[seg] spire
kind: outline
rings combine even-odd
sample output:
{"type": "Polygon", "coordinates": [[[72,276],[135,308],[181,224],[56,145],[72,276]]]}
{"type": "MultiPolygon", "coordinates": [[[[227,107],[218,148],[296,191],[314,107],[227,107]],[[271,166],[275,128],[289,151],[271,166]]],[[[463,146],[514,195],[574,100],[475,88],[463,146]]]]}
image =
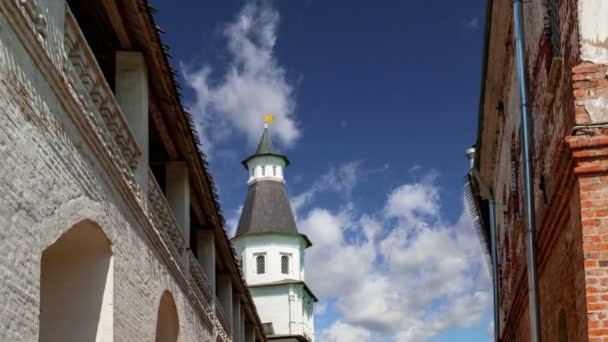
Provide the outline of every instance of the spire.
{"type": "Polygon", "coordinates": [[[277,154],[275,150],[273,145],[268,127],[265,127],[263,134],[259,143],[256,151],[254,155],[256,155],[277,154]]]}
{"type": "Polygon", "coordinates": [[[272,233],[300,235],[306,242],[306,246],[311,246],[310,240],[304,235],[299,233],[297,227],[284,183],[283,169],[290,163],[287,157],[277,153],[273,145],[268,123],[272,123],[272,117],[267,116],[264,131],[254,154],[243,161],[243,165],[250,171],[248,191],[237,228],[236,237],[249,234],[272,233]]]}
{"type": "Polygon", "coordinates": [[[266,122],[264,130],[261,138],[259,142],[256,150],[254,154],[242,161],[244,167],[248,169],[247,163],[254,158],[260,156],[273,156],[281,158],[285,161],[285,166],[288,166],[290,162],[286,156],[277,153],[272,142],[270,130],[268,126],[268,122],[266,122]]]}

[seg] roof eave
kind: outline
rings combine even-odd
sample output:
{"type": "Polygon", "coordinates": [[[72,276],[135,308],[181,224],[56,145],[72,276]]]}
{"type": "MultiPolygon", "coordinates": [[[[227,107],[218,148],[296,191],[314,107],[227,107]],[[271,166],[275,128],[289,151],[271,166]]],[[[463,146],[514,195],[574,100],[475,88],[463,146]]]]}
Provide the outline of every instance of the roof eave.
{"type": "Polygon", "coordinates": [[[265,340],[265,336],[261,330],[262,324],[256,307],[237,262],[237,256],[235,252],[230,246],[230,241],[225,231],[225,221],[222,213],[213,178],[209,171],[205,156],[201,149],[200,143],[193,122],[192,116],[184,109],[176,78],[176,74],[171,67],[168,54],[163,47],[163,43],[156,25],[154,16],[155,10],[150,5],[148,0],[128,2],[147,10],[135,12],[142,19],[141,23],[148,29],[140,31],[147,35],[152,44],[146,49],[160,51],[160,60],[152,59],[154,63],[158,62],[163,78],[167,78],[167,83],[159,86],[168,92],[168,106],[174,106],[177,120],[184,123],[189,134],[185,134],[184,140],[193,153],[193,167],[196,174],[203,175],[198,178],[210,203],[212,220],[215,224],[214,228],[220,231],[223,236],[223,246],[230,262],[228,263],[233,275],[237,280],[240,288],[244,290],[248,310],[251,314],[260,337],[265,340]]]}
{"type": "Polygon", "coordinates": [[[240,238],[248,236],[267,235],[281,235],[296,236],[300,236],[305,242],[306,243],[305,248],[309,248],[313,245],[311,241],[307,236],[306,234],[298,233],[279,232],[271,231],[266,231],[264,232],[248,232],[243,234],[239,234],[235,235],[232,239],[232,241],[236,241],[240,238]]]}
{"type": "Polygon", "coordinates": [[[486,86],[485,88],[488,64],[489,46],[491,27],[493,0],[486,0],[486,7],[485,24],[484,35],[484,41],[482,63],[481,78],[479,102],[478,115],[477,137],[475,145],[476,150],[475,154],[474,165],[475,169],[480,167],[480,160],[479,156],[481,155],[483,123],[483,117],[485,101],[485,94],[486,86]]]}
{"type": "Polygon", "coordinates": [[[271,156],[281,158],[285,161],[285,167],[287,167],[290,163],[290,161],[286,156],[278,154],[272,153],[262,153],[258,154],[254,154],[243,160],[242,163],[245,168],[248,169],[247,163],[251,160],[257,157],[266,156],[271,156]]]}

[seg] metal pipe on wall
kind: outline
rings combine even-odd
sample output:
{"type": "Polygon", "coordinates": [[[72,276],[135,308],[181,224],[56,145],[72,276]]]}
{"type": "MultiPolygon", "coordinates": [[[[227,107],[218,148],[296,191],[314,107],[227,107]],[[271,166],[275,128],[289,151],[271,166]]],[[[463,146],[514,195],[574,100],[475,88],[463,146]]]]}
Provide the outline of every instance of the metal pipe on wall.
{"type": "Polygon", "coordinates": [[[525,221],[527,230],[526,235],[527,262],[528,280],[528,292],[530,316],[530,323],[531,337],[530,342],[541,342],[540,325],[540,313],[538,293],[538,281],[536,269],[536,240],[534,194],[531,141],[532,135],[529,128],[530,118],[528,114],[528,89],[526,73],[525,46],[523,0],[514,0],[513,5],[516,56],[517,62],[517,69],[521,107],[521,121],[522,153],[524,177],[525,221]]]}

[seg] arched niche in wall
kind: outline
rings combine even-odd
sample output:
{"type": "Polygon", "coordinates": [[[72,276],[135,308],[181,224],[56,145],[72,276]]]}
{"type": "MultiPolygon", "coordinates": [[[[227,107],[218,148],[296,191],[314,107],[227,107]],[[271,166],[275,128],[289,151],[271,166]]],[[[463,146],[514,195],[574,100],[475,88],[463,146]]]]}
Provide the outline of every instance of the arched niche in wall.
{"type": "Polygon", "coordinates": [[[104,342],[113,341],[113,280],[111,243],[99,226],[90,221],[83,221],[72,227],[55,242],[44,250],[41,260],[39,334],[39,342],[76,342],[87,341],[104,342]]]}
{"type": "Polygon", "coordinates": [[[177,342],[179,331],[179,323],[176,306],[173,297],[169,291],[164,291],[160,301],[157,318],[155,342],[177,342]]]}

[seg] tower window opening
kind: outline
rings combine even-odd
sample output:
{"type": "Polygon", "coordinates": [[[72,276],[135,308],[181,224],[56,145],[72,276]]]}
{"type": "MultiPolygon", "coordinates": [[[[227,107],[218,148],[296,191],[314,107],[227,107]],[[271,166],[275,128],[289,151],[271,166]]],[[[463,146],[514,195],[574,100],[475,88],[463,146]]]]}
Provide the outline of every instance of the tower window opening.
{"type": "Polygon", "coordinates": [[[256,266],[257,274],[265,274],[265,256],[263,255],[258,255],[256,258],[256,266]]]}
{"type": "Polygon", "coordinates": [[[282,256],[281,257],[281,270],[282,274],[289,274],[289,256],[285,255],[284,255],[282,256]]]}
{"type": "Polygon", "coordinates": [[[265,176],[265,168],[266,167],[262,166],[262,176],[265,176]]]}
{"type": "Polygon", "coordinates": [[[276,176],[276,165],[273,165],[273,176],[276,176]]]}

